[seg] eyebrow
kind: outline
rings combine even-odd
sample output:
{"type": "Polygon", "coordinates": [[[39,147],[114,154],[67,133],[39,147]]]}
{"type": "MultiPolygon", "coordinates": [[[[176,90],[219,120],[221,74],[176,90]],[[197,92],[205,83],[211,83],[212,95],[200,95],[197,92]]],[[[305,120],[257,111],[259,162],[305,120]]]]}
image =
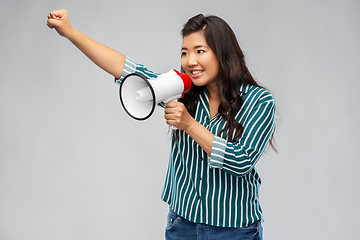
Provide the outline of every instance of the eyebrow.
{"type": "MultiPolygon", "coordinates": [[[[194,47],[194,49],[201,48],[209,48],[207,46],[203,45],[198,45],[194,47]]],[[[181,50],[188,50],[188,49],[184,47],[183,46],[181,50]]]]}

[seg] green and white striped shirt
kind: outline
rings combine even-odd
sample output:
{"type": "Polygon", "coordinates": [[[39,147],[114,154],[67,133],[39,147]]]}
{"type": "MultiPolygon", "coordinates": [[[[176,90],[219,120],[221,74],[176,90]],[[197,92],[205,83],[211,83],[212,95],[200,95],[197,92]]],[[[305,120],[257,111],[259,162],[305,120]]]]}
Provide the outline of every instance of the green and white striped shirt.
{"type": "MultiPolygon", "coordinates": [[[[259,191],[261,180],[256,170],[255,165],[267,147],[275,125],[275,105],[273,97],[267,90],[252,86],[239,86],[239,90],[243,99],[243,105],[236,114],[236,120],[241,123],[244,128],[242,134],[236,142],[230,142],[225,139],[225,132],[217,136],[225,125],[225,121],[218,113],[210,120],[208,95],[205,89],[198,97],[195,119],[215,135],[210,156],[185,132],[181,131],[177,138],[173,138],[164,189],[161,198],[178,214],[189,221],[223,227],[245,227],[257,221],[262,219],[262,211],[259,201],[259,191]]],[[[138,72],[148,78],[154,78],[159,75],[127,58],[122,78],[114,80],[119,84],[128,73],[138,72]]]]}

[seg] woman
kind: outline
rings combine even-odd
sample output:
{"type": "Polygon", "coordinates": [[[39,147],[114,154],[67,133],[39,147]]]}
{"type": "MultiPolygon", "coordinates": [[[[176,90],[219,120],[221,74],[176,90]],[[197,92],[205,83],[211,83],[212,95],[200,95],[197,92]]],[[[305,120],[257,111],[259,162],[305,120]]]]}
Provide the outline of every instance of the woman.
{"type": "MultiPolygon", "coordinates": [[[[182,70],[192,78],[193,88],[178,102],[173,101],[166,104],[165,115],[166,123],[177,128],[173,135],[172,146],[162,199],[169,204],[168,224],[166,230],[166,239],[262,239],[262,212],[259,201],[259,189],[261,182],[255,166],[271,139],[275,123],[275,105],[271,94],[257,84],[246,67],[243,54],[233,32],[227,23],[219,17],[213,16],[205,17],[201,14],[189,19],[182,30],[183,42],[181,60],[182,70]]],[[[66,37],[87,56],[100,67],[115,77],[115,82],[120,83],[125,76],[135,71],[149,78],[156,77],[155,73],[118,52],[100,44],[74,29],[70,23],[65,9],[49,13],[47,25],[51,28],[55,28],[59,34],[66,37]]]]}

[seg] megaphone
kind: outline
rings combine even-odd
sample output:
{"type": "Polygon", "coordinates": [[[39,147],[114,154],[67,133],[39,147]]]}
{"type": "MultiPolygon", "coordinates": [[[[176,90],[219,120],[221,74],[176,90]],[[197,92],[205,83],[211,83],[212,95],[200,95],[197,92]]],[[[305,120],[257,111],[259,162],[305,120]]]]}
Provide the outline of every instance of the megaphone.
{"type": "Polygon", "coordinates": [[[131,73],[124,78],[120,85],[119,94],[121,103],[128,115],[137,120],[145,120],[150,117],[153,113],[156,105],[162,102],[167,102],[181,98],[186,92],[190,90],[192,83],[191,79],[186,73],[179,73],[177,70],[173,69],[167,73],[161,74],[156,78],[148,80],[142,75],[135,73],[131,73]]]}

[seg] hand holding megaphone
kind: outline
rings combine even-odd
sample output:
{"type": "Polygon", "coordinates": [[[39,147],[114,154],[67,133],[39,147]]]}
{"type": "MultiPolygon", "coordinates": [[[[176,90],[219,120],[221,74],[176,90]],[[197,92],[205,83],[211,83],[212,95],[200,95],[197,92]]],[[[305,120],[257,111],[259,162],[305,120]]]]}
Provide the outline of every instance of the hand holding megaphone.
{"type": "Polygon", "coordinates": [[[126,76],[121,83],[119,92],[121,104],[127,113],[133,118],[137,120],[144,120],[150,117],[154,110],[156,105],[162,102],[166,103],[170,101],[179,99],[190,89],[192,84],[191,79],[187,74],[179,72],[173,69],[167,73],[162,74],[156,78],[147,80],[145,77],[139,74],[133,73],[126,76]]]}
{"type": "Polygon", "coordinates": [[[166,119],[166,123],[170,126],[170,129],[174,130],[178,129],[186,131],[191,124],[192,122],[196,121],[190,114],[187,110],[183,103],[175,101],[171,101],[166,104],[166,106],[164,112],[165,113],[164,118],[166,119]]]}

